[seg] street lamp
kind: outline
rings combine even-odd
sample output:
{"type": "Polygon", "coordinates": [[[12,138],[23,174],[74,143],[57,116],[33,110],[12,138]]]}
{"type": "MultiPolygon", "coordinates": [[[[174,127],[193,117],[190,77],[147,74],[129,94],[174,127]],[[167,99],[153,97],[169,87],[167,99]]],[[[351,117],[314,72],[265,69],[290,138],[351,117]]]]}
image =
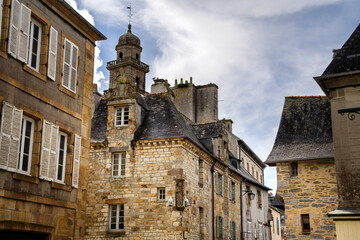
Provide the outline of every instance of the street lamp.
{"type": "Polygon", "coordinates": [[[247,191],[242,191],[244,192],[243,196],[246,194],[248,194],[248,196],[250,200],[254,200],[255,196],[255,194],[250,190],[245,190],[247,191]]]}

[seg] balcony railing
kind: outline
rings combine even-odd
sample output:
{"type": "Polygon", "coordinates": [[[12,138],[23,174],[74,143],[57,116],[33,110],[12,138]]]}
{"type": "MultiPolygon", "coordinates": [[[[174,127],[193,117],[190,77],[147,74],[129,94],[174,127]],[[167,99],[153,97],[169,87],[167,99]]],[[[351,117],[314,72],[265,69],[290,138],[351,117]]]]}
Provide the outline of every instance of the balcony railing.
{"type": "Polygon", "coordinates": [[[125,63],[133,63],[139,66],[147,71],[149,71],[149,65],[146,64],[134,58],[130,57],[125,57],[120,59],[107,62],[107,67],[109,67],[119,65],[125,63]]]}

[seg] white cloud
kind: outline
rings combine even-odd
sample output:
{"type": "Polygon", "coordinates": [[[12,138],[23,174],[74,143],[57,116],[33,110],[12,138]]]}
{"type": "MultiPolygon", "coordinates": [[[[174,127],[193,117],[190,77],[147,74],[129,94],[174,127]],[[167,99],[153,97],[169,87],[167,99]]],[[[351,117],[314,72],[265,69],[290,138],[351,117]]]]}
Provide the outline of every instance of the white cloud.
{"type": "Polygon", "coordinates": [[[99,70],[103,64],[103,60],[100,57],[100,50],[99,46],[96,46],[95,49],[95,54],[94,71],[93,81],[96,85],[97,83],[97,88],[99,89],[101,88],[103,83],[107,84],[106,80],[105,82],[105,77],[102,71],[99,70]]]}
{"type": "Polygon", "coordinates": [[[74,9],[83,17],[87,20],[90,24],[95,25],[93,16],[90,14],[88,10],[84,9],[79,9],[77,4],[76,0],[64,0],[74,9]]]}

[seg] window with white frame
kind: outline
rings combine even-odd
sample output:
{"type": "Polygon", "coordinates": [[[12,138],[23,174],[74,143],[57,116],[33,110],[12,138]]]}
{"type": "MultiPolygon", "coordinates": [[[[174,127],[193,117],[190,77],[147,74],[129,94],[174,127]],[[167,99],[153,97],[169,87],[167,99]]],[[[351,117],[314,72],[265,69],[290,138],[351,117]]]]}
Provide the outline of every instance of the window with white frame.
{"type": "Polygon", "coordinates": [[[166,197],[165,194],[165,188],[158,188],[158,200],[160,201],[164,201],[166,197]]]}
{"type": "Polygon", "coordinates": [[[39,71],[40,56],[41,40],[41,31],[42,27],[40,23],[32,18],[31,19],[30,24],[29,45],[28,61],[27,64],[29,66],[33,69],[37,71],[39,71]]]}
{"type": "Polygon", "coordinates": [[[126,154],[125,152],[121,152],[119,153],[113,153],[113,157],[112,166],[113,167],[112,172],[112,176],[117,177],[121,176],[125,176],[125,166],[126,154]]]}
{"type": "Polygon", "coordinates": [[[63,65],[62,82],[62,86],[71,91],[72,92],[76,93],[77,78],[78,60],[78,47],[72,42],[69,39],[65,38],[64,41],[64,46],[63,65]]]}
{"type": "Polygon", "coordinates": [[[128,125],[129,115],[129,107],[117,107],[115,111],[115,126],[124,126],[128,125]]]}
{"type": "Polygon", "coordinates": [[[34,129],[35,121],[27,116],[23,116],[22,123],[20,140],[19,155],[18,167],[16,168],[21,172],[26,174],[30,174],[31,163],[32,155],[33,137],[34,133],[34,129]]]}
{"type": "Polygon", "coordinates": [[[58,144],[57,157],[57,163],[56,167],[57,171],[56,176],[56,181],[63,183],[65,178],[65,168],[66,164],[67,146],[67,134],[62,132],[59,132],[58,144]]]}
{"type": "Polygon", "coordinates": [[[124,230],[124,204],[118,204],[114,205],[110,205],[109,224],[109,230],[112,231],[120,231],[124,230]]]}

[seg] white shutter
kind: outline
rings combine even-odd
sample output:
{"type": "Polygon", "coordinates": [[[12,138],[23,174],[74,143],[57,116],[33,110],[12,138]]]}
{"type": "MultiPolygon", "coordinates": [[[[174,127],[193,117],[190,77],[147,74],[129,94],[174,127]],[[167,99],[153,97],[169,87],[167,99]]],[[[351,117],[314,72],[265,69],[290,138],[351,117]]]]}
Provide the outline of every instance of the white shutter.
{"type": "Polygon", "coordinates": [[[58,31],[56,30],[51,26],[50,30],[49,47],[48,66],[48,70],[47,74],[49,78],[55,81],[56,71],[56,65],[57,49],[58,31]]]}
{"type": "Polygon", "coordinates": [[[0,40],[1,38],[1,34],[2,22],[2,18],[3,4],[3,0],[0,0],[0,40]]]}
{"type": "Polygon", "coordinates": [[[79,172],[80,165],[81,147],[81,136],[80,136],[76,134],[75,133],[74,150],[73,169],[72,174],[72,186],[76,188],[78,188],[78,184],[79,172]]]}
{"type": "Polygon", "coordinates": [[[19,154],[19,147],[20,135],[22,119],[22,115],[23,111],[14,107],[14,106],[6,102],[3,102],[2,114],[0,134],[0,168],[5,169],[12,171],[16,171],[17,167],[18,160],[19,154]]]}
{"type": "Polygon", "coordinates": [[[14,57],[15,58],[17,58],[18,52],[19,37],[20,31],[21,8],[21,5],[18,0],[12,0],[11,9],[11,16],[10,23],[9,36],[8,49],[8,53],[14,57]]]}
{"type": "Polygon", "coordinates": [[[29,37],[30,27],[31,10],[23,4],[21,4],[21,13],[20,26],[19,43],[18,48],[19,46],[18,55],[18,59],[26,63],[27,62],[28,54],[29,37]]]}
{"type": "Polygon", "coordinates": [[[58,137],[59,128],[55,125],[45,120],[44,119],[42,134],[42,141],[40,167],[40,172],[39,177],[46,180],[53,181],[55,177],[56,167],[56,152],[58,137]]]}
{"type": "Polygon", "coordinates": [[[77,69],[78,61],[77,63],[78,57],[78,50],[77,46],[73,45],[72,48],[72,52],[71,69],[71,74],[70,89],[74,92],[76,92],[77,74],[77,69]]]}
{"type": "Polygon", "coordinates": [[[70,72],[71,66],[70,68],[71,52],[71,43],[65,38],[64,48],[63,63],[63,70],[62,76],[63,74],[62,84],[64,87],[69,88],[70,76],[70,72]]]}

